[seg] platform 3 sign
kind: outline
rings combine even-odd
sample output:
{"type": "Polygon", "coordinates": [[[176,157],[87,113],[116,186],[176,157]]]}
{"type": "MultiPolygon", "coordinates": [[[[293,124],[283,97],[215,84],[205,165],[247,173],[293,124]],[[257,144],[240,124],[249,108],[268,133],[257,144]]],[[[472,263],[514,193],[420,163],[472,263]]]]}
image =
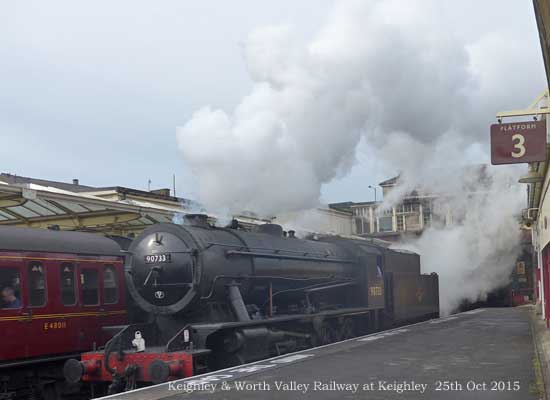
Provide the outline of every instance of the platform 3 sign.
{"type": "Polygon", "coordinates": [[[543,161],[546,159],[546,120],[536,121],[492,124],[490,132],[491,138],[491,162],[493,165],[502,164],[525,163],[543,161]]]}

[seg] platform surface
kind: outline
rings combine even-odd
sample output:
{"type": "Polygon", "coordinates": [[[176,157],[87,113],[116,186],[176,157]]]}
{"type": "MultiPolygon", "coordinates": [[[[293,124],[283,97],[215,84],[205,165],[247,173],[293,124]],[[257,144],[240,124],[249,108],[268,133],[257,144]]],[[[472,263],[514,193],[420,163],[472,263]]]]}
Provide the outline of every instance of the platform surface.
{"type": "Polygon", "coordinates": [[[109,397],[123,400],[187,399],[368,399],[538,399],[534,363],[535,353],[527,308],[503,308],[499,309],[482,309],[375,334],[225,370],[109,397]]]}

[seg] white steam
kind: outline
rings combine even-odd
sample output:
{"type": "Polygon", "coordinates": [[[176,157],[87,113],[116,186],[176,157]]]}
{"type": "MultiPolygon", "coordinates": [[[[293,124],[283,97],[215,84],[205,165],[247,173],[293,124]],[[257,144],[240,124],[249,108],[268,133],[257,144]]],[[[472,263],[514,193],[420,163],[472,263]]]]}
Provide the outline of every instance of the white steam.
{"type": "Polygon", "coordinates": [[[465,93],[471,89],[473,80],[466,50],[444,31],[433,33],[426,19],[430,16],[408,18],[416,12],[411,2],[362,2],[342,2],[335,10],[328,23],[309,43],[300,43],[290,27],[269,27],[252,32],[244,47],[244,54],[251,76],[255,83],[252,91],[231,114],[206,107],[196,112],[188,123],[178,130],[178,142],[186,162],[198,177],[200,201],[212,209],[227,207],[235,211],[252,210],[265,215],[314,207],[318,204],[322,185],[346,173],[355,162],[355,150],[363,134],[378,145],[386,143],[388,132],[404,132],[421,143],[427,143],[450,129],[468,109],[465,93]],[[433,107],[443,100],[451,112],[431,113],[433,107]],[[413,122],[420,116],[424,119],[422,123],[413,122]]]}
{"type": "MultiPolygon", "coordinates": [[[[179,146],[186,162],[198,179],[200,201],[210,209],[226,208],[234,212],[249,210],[268,217],[280,212],[313,208],[318,205],[322,185],[346,174],[354,164],[356,148],[362,137],[367,141],[372,157],[380,158],[393,168],[407,169],[413,167],[418,159],[429,160],[415,150],[420,147],[434,150],[444,136],[459,138],[453,141],[462,149],[480,141],[485,142],[487,125],[502,99],[512,96],[502,87],[518,88],[505,72],[510,69],[495,66],[511,64],[507,48],[519,49],[514,58],[525,68],[517,38],[505,36],[506,45],[498,42],[498,34],[481,35],[475,42],[460,41],[444,18],[446,3],[429,0],[406,1],[344,1],[337,4],[326,24],[308,42],[301,41],[291,26],[261,28],[251,33],[243,47],[246,64],[254,84],[252,90],[231,113],[206,107],[197,111],[177,133],[179,146]]],[[[532,71],[525,71],[521,76],[532,76],[532,71]]]]}
{"type": "MultiPolygon", "coordinates": [[[[382,1],[340,1],[325,25],[304,44],[289,26],[263,28],[252,33],[244,44],[245,61],[254,84],[250,93],[230,112],[206,107],[197,111],[177,133],[178,143],[186,163],[198,178],[200,201],[210,210],[226,209],[230,212],[252,211],[266,217],[318,206],[322,185],[347,173],[354,164],[358,143],[363,140],[371,158],[375,158],[388,175],[399,169],[403,186],[393,192],[386,202],[390,206],[413,188],[421,187],[426,193],[447,193],[451,208],[462,211],[463,223],[447,229],[429,229],[413,245],[421,254],[425,271],[440,272],[442,307],[448,312],[463,295],[473,300],[505,280],[518,248],[517,224],[513,216],[521,209],[521,191],[490,171],[493,178],[487,193],[472,197],[465,196],[467,181],[461,178],[464,165],[486,161],[488,126],[504,99],[514,98],[516,108],[519,90],[533,89],[524,98],[533,98],[544,84],[543,70],[524,60],[540,58],[540,47],[535,54],[523,54],[524,45],[517,36],[492,32],[466,41],[456,32],[465,22],[450,24],[449,3],[432,0],[387,0],[382,1]],[[509,76],[517,66],[522,72],[509,76]],[[510,58],[509,48],[515,49],[514,57],[510,58]]],[[[501,167],[508,174],[515,174],[518,170],[501,167]]]]}
{"type": "Polygon", "coordinates": [[[464,175],[446,176],[449,182],[438,191],[435,187],[431,189],[441,195],[436,202],[434,209],[434,219],[440,218],[443,222],[449,213],[451,217],[451,224],[447,226],[435,223],[417,239],[403,241],[395,246],[412,250],[421,254],[422,268],[423,272],[437,272],[440,280],[440,305],[443,316],[455,310],[464,299],[473,302],[480,300],[485,300],[488,293],[506,284],[520,250],[519,214],[525,200],[525,193],[517,182],[517,170],[510,169],[502,170],[497,168],[488,169],[472,169],[464,175]]]}

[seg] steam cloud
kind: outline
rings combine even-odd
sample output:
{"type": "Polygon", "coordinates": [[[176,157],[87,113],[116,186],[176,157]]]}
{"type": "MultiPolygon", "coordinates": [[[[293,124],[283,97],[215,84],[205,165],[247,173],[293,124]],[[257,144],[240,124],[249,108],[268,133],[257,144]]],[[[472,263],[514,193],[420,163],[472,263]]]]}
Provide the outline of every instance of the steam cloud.
{"type": "Polygon", "coordinates": [[[451,225],[434,224],[423,232],[419,238],[406,240],[396,246],[414,251],[421,254],[423,272],[438,272],[440,284],[440,307],[442,315],[446,315],[456,310],[462,301],[467,300],[473,302],[480,300],[484,301],[490,292],[503,286],[508,282],[511,271],[521,250],[520,242],[519,219],[520,209],[524,207],[525,195],[522,189],[517,183],[517,175],[515,170],[503,170],[483,168],[470,168],[458,173],[453,177],[444,174],[449,180],[437,189],[429,186],[430,192],[439,196],[434,205],[434,218],[444,220],[449,214],[452,219],[451,225]]]}
{"type": "Polygon", "coordinates": [[[388,170],[399,170],[404,184],[384,201],[390,206],[411,188],[420,186],[429,192],[452,194],[451,207],[463,210],[463,224],[452,228],[428,229],[417,242],[408,244],[421,253],[424,272],[440,272],[442,305],[448,313],[464,295],[473,301],[502,282],[517,253],[518,243],[517,224],[513,217],[521,207],[521,190],[510,186],[510,181],[517,178],[517,169],[506,169],[506,180],[489,170],[492,178],[488,192],[473,199],[463,195],[466,182],[458,172],[473,160],[487,160],[483,147],[486,143],[488,124],[503,96],[509,96],[500,86],[514,85],[494,63],[507,60],[509,48],[522,48],[510,37],[506,37],[507,45],[500,47],[492,34],[466,45],[438,18],[446,4],[435,1],[388,1],[347,1],[338,3],[326,24],[307,42],[301,42],[290,26],[268,27],[252,32],[244,45],[245,60],[254,84],[252,90],[231,113],[206,107],[197,111],[177,133],[178,143],[186,163],[199,179],[199,200],[210,210],[255,211],[264,217],[318,206],[322,185],[346,174],[354,164],[357,145],[363,140],[371,157],[375,157],[388,170]]]}

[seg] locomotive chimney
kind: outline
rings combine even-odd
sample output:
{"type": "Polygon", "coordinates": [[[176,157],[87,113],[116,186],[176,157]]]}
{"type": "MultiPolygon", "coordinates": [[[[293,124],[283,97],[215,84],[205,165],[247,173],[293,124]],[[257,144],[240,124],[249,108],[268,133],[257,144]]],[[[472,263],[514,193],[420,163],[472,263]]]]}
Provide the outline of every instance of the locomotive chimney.
{"type": "Polygon", "coordinates": [[[210,228],[210,226],[208,223],[208,216],[205,214],[200,214],[196,213],[194,214],[187,214],[184,216],[185,220],[185,222],[189,225],[197,227],[210,228]]]}
{"type": "Polygon", "coordinates": [[[79,185],[79,180],[77,179],[73,179],[73,181],[72,179],[73,185],[79,185]]]}
{"type": "Polygon", "coordinates": [[[289,230],[288,232],[288,236],[289,238],[293,238],[297,237],[295,235],[295,231],[293,230],[289,230]]]}
{"type": "Polygon", "coordinates": [[[267,224],[260,225],[258,228],[258,232],[261,233],[282,237],[283,235],[283,230],[281,225],[269,223],[265,223],[267,224]]]}

